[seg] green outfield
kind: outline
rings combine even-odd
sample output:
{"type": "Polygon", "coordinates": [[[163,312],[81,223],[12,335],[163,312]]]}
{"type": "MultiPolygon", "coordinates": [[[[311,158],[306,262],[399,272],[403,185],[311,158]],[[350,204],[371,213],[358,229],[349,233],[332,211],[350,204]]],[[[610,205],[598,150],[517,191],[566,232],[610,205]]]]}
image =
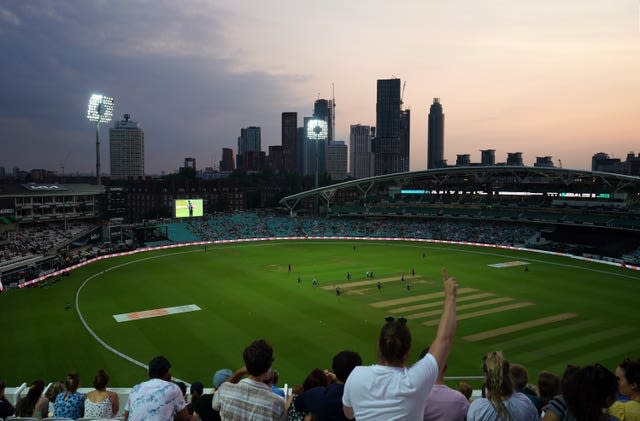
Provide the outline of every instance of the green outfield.
{"type": "Polygon", "coordinates": [[[10,385],[39,378],[55,381],[71,370],[79,371],[84,386],[89,386],[96,370],[103,367],[111,376],[111,386],[129,387],[147,376],[143,369],[105,349],[81,323],[79,312],[88,326],[108,346],[144,364],[160,353],[171,359],[173,375],[188,382],[199,380],[210,386],[212,373],[222,367],[235,369],[242,365],[241,352],[252,339],[265,338],[275,346],[275,366],[285,383],[301,383],[312,367],[328,368],[332,355],[345,348],[360,352],[366,364],[374,361],[377,335],[385,315],[407,316],[413,335],[412,361],[433,338],[441,306],[440,267],[444,266],[460,281],[458,332],[447,374],[451,376],[479,376],[482,356],[490,350],[502,349],[509,360],[528,366],[532,379],[543,369],[561,373],[566,363],[581,364],[600,362],[611,368],[625,357],[640,357],[640,318],[636,308],[640,291],[640,273],[605,265],[540,254],[480,248],[405,242],[303,241],[265,241],[194,248],[176,248],[99,261],[75,271],[50,287],[8,291],[0,295],[0,377],[10,385]],[[138,319],[140,312],[195,304],[200,310],[138,319]],[[116,322],[113,315],[135,313],[132,321],[116,322]],[[374,272],[374,280],[365,279],[365,272],[374,272]]]}

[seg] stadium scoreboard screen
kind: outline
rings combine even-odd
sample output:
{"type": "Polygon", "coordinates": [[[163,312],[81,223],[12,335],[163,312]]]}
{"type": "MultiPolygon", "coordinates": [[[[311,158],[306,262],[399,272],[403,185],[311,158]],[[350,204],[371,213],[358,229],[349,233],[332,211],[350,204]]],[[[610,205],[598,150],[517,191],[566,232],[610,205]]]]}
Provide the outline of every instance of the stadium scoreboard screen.
{"type": "Polygon", "coordinates": [[[14,199],[12,198],[0,198],[0,216],[11,217],[15,217],[15,206],[14,199]]]}
{"type": "Polygon", "coordinates": [[[182,218],[199,217],[203,216],[203,199],[181,199],[179,200],[175,200],[175,218],[182,218]]]}

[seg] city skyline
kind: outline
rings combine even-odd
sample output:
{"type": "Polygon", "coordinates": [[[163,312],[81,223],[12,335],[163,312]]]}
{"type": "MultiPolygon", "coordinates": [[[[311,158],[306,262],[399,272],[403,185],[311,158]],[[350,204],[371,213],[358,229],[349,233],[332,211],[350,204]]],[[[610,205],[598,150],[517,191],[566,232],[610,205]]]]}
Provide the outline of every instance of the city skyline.
{"type": "MultiPolygon", "coordinates": [[[[589,169],[592,155],[600,151],[621,159],[630,151],[640,152],[640,32],[637,2],[593,0],[520,4],[461,1],[451,5],[407,0],[390,10],[382,0],[364,3],[328,1],[319,6],[284,0],[269,5],[253,0],[230,3],[209,1],[169,2],[23,2],[11,0],[0,4],[0,47],[7,58],[0,68],[0,166],[60,170],[89,173],[95,168],[94,130],[83,116],[89,96],[95,91],[115,98],[114,120],[130,113],[145,132],[146,166],[149,175],[177,169],[187,155],[196,157],[202,168],[220,162],[223,147],[234,147],[240,128],[254,126],[262,127],[262,151],[281,143],[281,113],[298,112],[299,121],[313,114],[313,102],[319,98],[335,98],[336,139],[348,142],[350,125],[375,125],[376,80],[397,77],[408,83],[403,96],[404,108],[412,110],[410,170],[426,169],[427,117],[432,98],[439,97],[446,111],[445,158],[452,165],[458,154],[471,154],[471,162],[480,162],[480,149],[495,149],[496,162],[504,162],[508,152],[522,152],[526,165],[533,165],[537,156],[551,156],[568,168],[589,169]],[[323,43],[317,42],[317,33],[323,33],[323,43]]],[[[102,160],[108,162],[108,148],[102,143],[102,160]]],[[[105,139],[111,125],[100,128],[105,139]]]]}

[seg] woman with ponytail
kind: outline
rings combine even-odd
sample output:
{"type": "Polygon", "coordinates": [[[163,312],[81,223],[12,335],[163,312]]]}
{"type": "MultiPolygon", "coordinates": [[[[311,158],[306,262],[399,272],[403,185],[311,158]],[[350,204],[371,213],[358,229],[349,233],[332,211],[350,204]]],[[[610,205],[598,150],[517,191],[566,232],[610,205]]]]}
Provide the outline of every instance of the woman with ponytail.
{"type": "Polygon", "coordinates": [[[84,412],[84,418],[112,418],[119,412],[119,399],[117,394],[107,389],[109,378],[103,369],[100,369],[94,378],[93,385],[95,390],[88,393],[86,397],[84,412]]]}
{"type": "Polygon", "coordinates": [[[30,384],[27,395],[19,400],[16,405],[15,412],[15,416],[20,417],[35,417],[35,407],[43,392],[45,386],[43,380],[36,380],[30,384]]]}
{"type": "Polygon", "coordinates": [[[475,399],[471,404],[467,416],[467,421],[535,421],[539,420],[538,411],[527,396],[521,393],[514,393],[514,387],[509,372],[510,364],[499,350],[488,354],[484,357],[483,372],[485,379],[485,388],[486,398],[475,399]]]}
{"type": "Polygon", "coordinates": [[[56,397],[54,405],[54,417],[63,417],[70,418],[75,420],[83,416],[84,412],[84,407],[85,395],[78,392],[79,384],[79,374],[72,372],[67,375],[65,382],[66,390],[67,391],[59,393],[56,397]]]}
{"type": "Polygon", "coordinates": [[[342,399],[344,414],[349,420],[355,418],[359,421],[423,420],[426,399],[438,376],[439,370],[444,369],[455,334],[456,326],[456,310],[457,282],[455,278],[449,277],[443,267],[444,306],[436,336],[428,353],[412,366],[406,367],[411,347],[412,339],[406,319],[389,317],[381,330],[378,342],[378,363],[371,366],[357,366],[349,375],[346,381],[342,399]]]}

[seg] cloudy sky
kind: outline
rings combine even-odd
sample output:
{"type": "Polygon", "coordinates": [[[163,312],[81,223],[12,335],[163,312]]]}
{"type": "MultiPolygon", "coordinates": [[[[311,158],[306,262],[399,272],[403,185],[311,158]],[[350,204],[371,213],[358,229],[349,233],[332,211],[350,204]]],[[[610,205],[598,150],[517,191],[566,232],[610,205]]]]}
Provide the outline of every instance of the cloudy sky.
{"type": "MultiPolygon", "coordinates": [[[[145,131],[147,173],[175,170],[186,156],[196,157],[199,168],[220,160],[222,146],[235,148],[240,128],[255,124],[263,129],[263,150],[280,142],[280,116],[283,111],[297,111],[300,125],[303,117],[311,114],[315,98],[330,98],[335,84],[337,139],[348,140],[350,124],[375,124],[375,80],[395,76],[407,82],[403,102],[411,111],[411,170],[426,168],[426,119],[433,97],[440,97],[445,113],[445,158],[453,164],[457,153],[470,153],[473,161],[479,161],[479,149],[494,148],[499,162],[510,152],[522,151],[527,165],[538,156],[550,155],[566,168],[589,168],[591,155],[599,150],[624,159],[628,151],[640,152],[640,3],[636,0],[394,0],[327,0],[128,1],[0,0],[0,166],[58,170],[88,172],[95,169],[95,128],[85,119],[87,100],[94,91],[115,97],[117,117],[129,112],[145,131]]],[[[103,169],[108,169],[108,129],[101,130],[103,169]]]]}

